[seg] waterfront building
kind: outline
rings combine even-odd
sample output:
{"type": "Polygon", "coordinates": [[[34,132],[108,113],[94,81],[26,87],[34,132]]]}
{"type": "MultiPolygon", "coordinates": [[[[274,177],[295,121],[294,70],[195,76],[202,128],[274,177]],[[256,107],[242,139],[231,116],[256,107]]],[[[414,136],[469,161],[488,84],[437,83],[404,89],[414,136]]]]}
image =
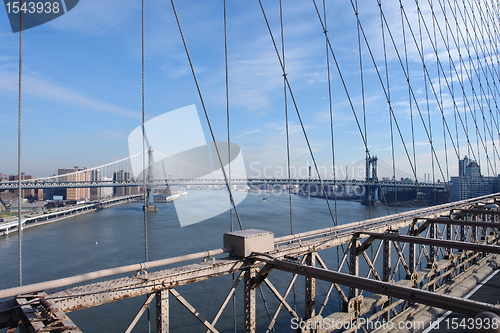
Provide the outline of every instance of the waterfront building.
{"type": "MultiPolygon", "coordinates": [[[[131,174],[130,172],[126,172],[123,170],[119,170],[121,171],[115,172],[113,174],[113,181],[116,182],[126,181],[131,179],[131,174]]],[[[130,195],[130,187],[114,187],[113,190],[113,196],[119,196],[130,195]]]]}
{"type": "Polygon", "coordinates": [[[451,177],[450,184],[450,189],[453,202],[454,201],[464,200],[489,194],[493,193],[498,190],[498,185],[499,177],[482,176],[481,169],[477,162],[465,156],[464,159],[459,160],[459,177],[451,177]]]}
{"type": "MultiPolygon", "coordinates": [[[[25,199],[34,200],[35,198],[35,190],[33,189],[23,189],[22,192],[21,197],[25,199]]],[[[27,180],[31,180],[35,179],[35,177],[31,175],[25,175],[25,173],[21,173],[21,179],[22,181],[27,180]]],[[[18,175],[10,175],[9,177],[9,181],[18,181],[19,178],[18,175]]],[[[11,190],[10,192],[17,196],[19,192],[17,191],[19,190],[11,190]]]]}
{"type": "MultiPolygon", "coordinates": [[[[76,182],[79,181],[90,181],[90,171],[84,172],[78,172],[87,170],[87,168],[80,168],[76,166],[72,169],[65,169],[67,168],[58,169],[58,175],[68,175],[60,178],[60,181],[76,182]]],[[[83,199],[87,200],[90,199],[90,188],[69,188],[63,189],[61,194],[65,200],[79,200],[83,199]]]]}
{"type": "MultiPolygon", "coordinates": [[[[90,188],[90,200],[99,200],[101,197],[101,188],[90,188]]],[[[89,171],[90,181],[96,182],[101,180],[100,174],[100,170],[91,170],[89,171]]]]}

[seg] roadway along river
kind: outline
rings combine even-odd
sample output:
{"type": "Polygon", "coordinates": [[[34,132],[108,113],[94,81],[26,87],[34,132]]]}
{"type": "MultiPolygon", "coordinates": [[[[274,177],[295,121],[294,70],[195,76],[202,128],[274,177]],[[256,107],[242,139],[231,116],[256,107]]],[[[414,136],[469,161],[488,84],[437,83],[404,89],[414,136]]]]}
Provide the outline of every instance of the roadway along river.
{"type": "MultiPolygon", "coordinates": [[[[23,232],[23,284],[27,284],[65,277],[102,269],[137,263],[144,261],[144,236],[142,203],[128,203],[82,215],[55,223],[29,229],[23,232]]],[[[180,228],[173,202],[158,204],[159,212],[148,214],[148,229],[149,259],[154,260],[222,247],[222,235],[230,230],[229,211],[203,222],[180,228]]],[[[284,194],[279,195],[250,193],[237,208],[245,229],[253,228],[273,231],[277,237],[290,234],[288,195],[284,194]]],[[[146,298],[139,297],[68,314],[84,332],[124,332],[146,298]]],[[[205,318],[211,321],[231,286],[231,276],[224,276],[177,289],[205,318]]],[[[332,221],[324,199],[293,196],[294,233],[332,226],[332,221]]],[[[18,266],[17,233],[0,237],[0,252],[2,256],[2,268],[0,272],[0,289],[16,286],[18,266]]],[[[203,331],[202,325],[173,298],[170,302],[171,326],[173,332],[203,331]]],[[[338,201],[338,224],[369,219],[369,208],[356,202],[338,201]]],[[[179,199],[195,203],[201,201],[210,205],[227,199],[225,192],[205,191],[190,191],[187,197],[179,199]]],[[[282,294],[292,275],[273,271],[269,278],[282,294]]],[[[222,331],[231,332],[233,325],[233,310],[228,306],[216,327],[222,331]]],[[[258,331],[262,330],[268,321],[266,311],[262,304],[260,292],[257,292],[258,302],[258,331]]],[[[299,316],[303,313],[303,278],[299,278],[296,289],[297,309],[299,316]]],[[[242,330],[241,322],[243,306],[241,284],[237,290],[236,315],[238,319],[238,331],[242,330]]],[[[283,310],[276,332],[290,332],[290,316],[283,310]]],[[[263,290],[270,310],[273,314],[278,304],[266,286],[263,290]]],[[[328,288],[328,284],[317,283],[318,304],[328,288]]],[[[372,217],[387,215],[386,207],[372,207],[372,217]]],[[[335,251],[330,249],[331,256],[322,256],[329,267],[335,267],[335,251]]],[[[134,332],[147,332],[147,322],[145,314],[134,332]]],[[[336,299],[325,311],[329,313],[336,310],[338,303],[336,299]]],[[[154,332],[154,308],[151,312],[151,325],[154,332]]],[[[234,217],[235,231],[240,229],[234,217]]],[[[293,305],[293,296],[288,299],[293,305]]],[[[335,204],[331,201],[332,210],[335,204]]],[[[404,207],[401,212],[409,209],[404,207]]]]}

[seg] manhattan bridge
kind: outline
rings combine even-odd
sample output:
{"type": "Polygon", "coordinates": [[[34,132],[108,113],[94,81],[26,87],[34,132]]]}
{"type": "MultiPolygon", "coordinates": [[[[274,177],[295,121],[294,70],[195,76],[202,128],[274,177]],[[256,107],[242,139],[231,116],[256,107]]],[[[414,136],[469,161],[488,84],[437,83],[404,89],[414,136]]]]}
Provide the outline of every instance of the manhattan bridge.
{"type": "MultiPolygon", "coordinates": [[[[332,95],[333,85],[342,95],[363,146],[362,176],[341,178],[338,174],[321,173],[302,117],[305,108],[295,96],[297,82],[287,73],[285,43],[288,30],[284,29],[281,0],[279,13],[270,13],[268,2],[254,1],[262,13],[262,24],[266,27],[283,83],[287,141],[282,143],[288,155],[287,175],[282,178],[250,178],[227,167],[238,153],[229,140],[229,106],[228,111],[228,144],[217,143],[196,71],[196,57],[191,57],[180,17],[172,0],[172,9],[212,139],[213,163],[198,164],[188,156],[171,156],[146,145],[143,131],[143,151],[118,161],[70,174],[1,184],[0,190],[105,187],[142,186],[144,205],[152,204],[153,189],[158,186],[217,185],[226,188],[235,228],[222,235],[224,242],[220,248],[153,261],[148,260],[146,208],[144,212],[145,236],[145,258],[143,262],[29,285],[22,285],[22,254],[19,250],[19,286],[0,290],[0,329],[12,332],[81,332],[70,318],[71,312],[142,296],[145,300],[125,332],[131,332],[145,312],[155,312],[152,328],[159,332],[170,332],[173,318],[171,302],[178,302],[199,321],[203,331],[219,332],[219,317],[239,306],[244,316],[234,317],[234,331],[241,327],[246,332],[289,330],[276,324],[287,317],[301,332],[424,331],[437,317],[450,312],[490,319],[500,314],[500,305],[469,299],[469,293],[493,278],[499,269],[500,193],[495,193],[437,205],[422,199],[418,209],[391,214],[385,195],[404,189],[417,193],[442,191],[451,199],[450,170],[466,155],[482,164],[484,174],[491,175],[494,189],[499,190],[497,165],[499,161],[500,120],[500,8],[498,2],[481,0],[371,0],[358,4],[357,0],[345,0],[350,10],[349,14],[357,37],[348,70],[338,58],[341,46],[331,42],[336,33],[327,26],[337,18],[326,9],[333,4],[328,1],[311,0],[310,6],[316,14],[317,34],[324,37],[324,56],[327,72],[325,83],[330,104],[331,154],[334,170],[336,146],[332,95]],[[290,235],[276,235],[266,230],[246,229],[233,195],[235,185],[280,186],[287,191],[290,207],[290,235]],[[320,188],[316,200],[324,200],[331,217],[331,225],[321,229],[293,233],[292,189],[311,183],[320,188]],[[384,99],[389,122],[392,160],[389,164],[375,157],[369,141],[373,134],[365,117],[370,104],[365,98],[368,80],[384,99]],[[337,220],[337,198],[327,188],[348,185],[363,187],[363,200],[369,207],[376,200],[387,207],[387,216],[349,223],[337,220]],[[297,119],[312,162],[309,177],[293,178],[290,171],[289,119],[297,119]],[[189,286],[206,280],[206,291],[197,296],[210,298],[212,290],[224,276],[233,276],[231,283],[224,285],[225,295],[214,315],[200,312],[182,292],[189,286]],[[117,171],[132,172],[135,164],[141,172],[126,180],[108,180],[117,171]],[[430,159],[418,157],[416,137],[423,137],[430,159]],[[433,176],[423,180],[416,175],[430,164],[433,176]],[[396,168],[396,152],[405,160],[405,173],[396,168]],[[389,167],[389,176],[382,180],[377,162],[389,167]],[[346,73],[354,67],[359,75],[356,82],[346,79],[346,73]],[[287,288],[279,291],[272,279],[287,280],[287,288]],[[401,327],[411,320],[425,323],[423,327],[401,327]],[[368,322],[392,323],[392,327],[371,327],[368,322]],[[329,312],[329,304],[339,302],[338,311],[329,312]],[[295,299],[295,289],[303,289],[303,298],[295,299]],[[318,285],[327,286],[327,292],[319,292],[318,285]],[[394,97],[403,90],[404,99],[394,97]],[[237,302],[237,294],[242,296],[243,302],[237,302]]],[[[471,193],[475,183],[465,176],[461,185],[471,193]]],[[[22,224],[19,216],[19,249],[22,243],[22,224]]]]}

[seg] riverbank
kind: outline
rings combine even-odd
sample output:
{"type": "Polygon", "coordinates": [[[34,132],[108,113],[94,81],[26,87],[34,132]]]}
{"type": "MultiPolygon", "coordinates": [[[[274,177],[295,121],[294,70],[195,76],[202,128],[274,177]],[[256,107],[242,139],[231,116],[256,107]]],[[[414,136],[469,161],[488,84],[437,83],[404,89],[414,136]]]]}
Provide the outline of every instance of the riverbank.
{"type": "MultiPolygon", "coordinates": [[[[23,230],[33,227],[57,222],[101,209],[112,207],[124,203],[129,202],[136,198],[139,195],[131,195],[122,197],[115,198],[96,201],[90,204],[79,205],[72,207],[61,208],[52,212],[43,212],[35,213],[34,217],[32,214],[22,218],[21,222],[23,226],[23,230]]],[[[0,236],[5,236],[18,231],[19,223],[17,219],[9,218],[9,220],[2,223],[0,223],[0,236]]]]}

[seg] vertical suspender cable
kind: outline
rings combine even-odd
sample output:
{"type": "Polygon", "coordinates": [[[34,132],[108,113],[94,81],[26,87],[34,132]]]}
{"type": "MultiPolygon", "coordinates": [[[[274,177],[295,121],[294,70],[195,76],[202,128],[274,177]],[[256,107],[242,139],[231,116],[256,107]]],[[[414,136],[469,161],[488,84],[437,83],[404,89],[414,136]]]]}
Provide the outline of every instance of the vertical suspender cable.
{"type": "Polygon", "coordinates": [[[285,55],[284,34],[283,21],[282,0],[279,1],[280,11],[280,25],[281,39],[282,59],[284,74],[283,73],[284,95],[285,123],[286,129],[287,160],[288,191],[289,203],[290,232],[293,234],[293,220],[292,207],[291,184],[291,174],[290,149],[289,130],[288,109],[287,104],[287,100],[286,71],[285,55]]]}
{"type": "MultiPolygon", "coordinates": [[[[225,82],[226,104],[227,130],[228,146],[228,178],[229,186],[231,183],[231,152],[230,129],[230,114],[229,109],[228,76],[228,59],[227,36],[227,19],[226,4],[226,0],[224,0],[224,41],[225,49],[224,47],[225,55],[225,82]]],[[[230,228],[233,232],[233,216],[232,207],[230,201],[230,228]]]]}
{"type": "MultiPolygon", "coordinates": [[[[430,112],[430,108],[428,92],[426,71],[425,58],[422,58],[422,64],[424,80],[425,91],[426,101],[427,114],[428,118],[429,136],[429,141],[430,147],[432,179],[434,196],[435,199],[436,188],[435,179],[435,171],[433,149],[432,130],[430,112]]],[[[420,42],[420,49],[422,54],[424,54],[423,41],[421,22],[421,15],[418,15],[419,36],[420,42]]],[[[418,0],[416,0],[417,10],[420,14],[420,8],[418,0]]],[[[433,203],[436,204],[436,199],[433,203]]]]}
{"type": "MultiPolygon", "coordinates": [[[[359,132],[365,148],[368,147],[366,139],[359,120],[353,105],[353,102],[351,98],[344,78],[331,44],[329,40],[328,36],[326,36],[327,43],[338,72],[343,87],[345,92],[359,132]]],[[[314,6],[320,23],[322,27],[323,31],[325,30],[324,23],[315,0],[312,0],[314,6]]],[[[287,80],[287,85],[290,91],[292,99],[294,103],[296,110],[298,110],[296,106],[290,86],[289,82],[287,80]]],[[[329,208],[332,220],[336,221],[335,220],[330,208],[329,202],[326,196],[325,197],[326,201],[329,208]]],[[[390,214],[383,192],[381,191],[381,194],[386,204],[387,213],[390,214]]],[[[320,177],[320,181],[323,189],[323,183],[320,177]]],[[[377,182],[380,190],[381,188],[380,183],[377,182]]],[[[304,135],[306,131],[303,129],[304,135]]],[[[308,142],[306,134],[306,142],[308,142]]],[[[313,161],[315,165],[315,161],[313,157],[313,161]]],[[[338,223],[334,222],[335,226],[338,223]]],[[[350,4],[353,4],[352,0],[350,4]]],[[[311,154],[312,158],[313,156],[312,152],[311,154]]],[[[271,29],[268,27],[269,31],[271,29]]],[[[301,119],[299,115],[299,120],[301,119]]],[[[359,21],[359,17],[357,20],[359,21]]],[[[272,33],[271,36],[272,39],[272,33]]],[[[347,177],[347,171],[346,174],[347,177]]]]}
{"type": "MultiPolygon", "coordinates": [[[[231,162],[231,152],[230,129],[230,123],[229,100],[229,91],[228,84],[229,86],[228,75],[228,59],[227,36],[227,21],[226,0],[224,0],[223,5],[224,37],[225,68],[225,82],[226,104],[227,127],[228,147],[228,181],[230,185],[231,179],[231,170],[230,166],[231,162]]],[[[233,315],[233,324],[234,332],[237,333],[236,318],[236,303],[235,296],[234,293],[232,297],[233,315]]],[[[234,229],[233,222],[233,216],[232,205],[229,201],[230,223],[230,227],[231,233],[234,229]]],[[[235,276],[233,272],[232,277],[232,286],[235,282],[235,276]]]]}
{"type": "MultiPolygon", "coordinates": [[[[337,226],[337,221],[336,221],[331,208],[328,198],[327,193],[325,189],[323,180],[320,174],[316,160],[314,156],[308,136],[298,108],[298,106],[293,94],[290,83],[287,78],[285,70],[283,66],[282,60],[275,40],[261,0],[259,0],[259,4],[270,35],[271,40],[273,44],[286,84],[297,115],[298,120],[301,126],[302,132],[312,160],[313,165],[318,176],[321,188],[325,196],[325,200],[327,204],[328,210],[332,219],[333,224],[337,226]]],[[[319,16],[319,12],[316,5],[316,10],[319,16]]]]}
{"type": "MultiPolygon", "coordinates": [[[[23,11],[20,10],[20,26],[19,49],[19,68],[18,91],[18,254],[19,276],[19,285],[22,286],[22,230],[21,211],[22,201],[21,178],[21,132],[22,98],[22,29],[22,25],[23,19],[22,15],[23,11]]],[[[23,4],[23,0],[21,0],[21,9],[23,4]]]]}
{"type": "Polygon", "coordinates": [[[171,3],[173,11],[179,31],[183,44],[190,67],[200,100],[211,136],[219,163],[221,166],[221,170],[223,174],[225,182],[235,214],[239,224],[241,231],[243,228],[235,202],[232,193],[228,180],[227,174],[224,167],[215,137],[208,114],[203,97],[200,86],[198,82],[197,78],[187,45],[182,29],[178,15],[175,7],[174,0],[171,0],[171,3]]]}
{"type": "MultiPolygon", "coordinates": [[[[419,193],[419,183],[417,175],[418,174],[417,169],[416,157],[415,136],[415,132],[413,116],[413,111],[412,104],[413,106],[411,95],[411,88],[409,67],[407,46],[404,20],[403,7],[401,0],[399,0],[401,16],[402,31],[403,37],[404,53],[405,57],[405,61],[407,76],[408,91],[409,105],[410,117],[412,140],[413,164],[414,165],[415,177],[416,189],[415,187],[416,195],[416,200],[417,210],[419,207],[419,201],[418,197],[419,193]]],[[[425,206],[425,199],[424,204],[425,206]]]]}
{"type": "Polygon", "coordinates": [[[391,104],[391,101],[388,68],[387,57],[385,38],[384,25],[382,8],[382,4],[381,0],[378,0],[378,4],[380,12],[381,27],[382,33],[382,39],[384,54],[384,60],[386,76],[387,94],[387,101],[389,109],[391,141],[392,162],[394,189],[394,193],[395,211],[396,215],[398,213],[397,198],[396,175],[395,156],[394,140],[393,129],[393,118],[394,116],[391,104]]]}
{"type": "MultiPolygon", "coordinates": [[[[146,176],[146,143],[145,120],[145,56],[145,44],[144,11],[144,0],[142,0],[142,36],[141,40],[142,44],[142,123],[143,145],[143,175],[144,195],[143,199],[144,203],[143,212],[144,220],[145,256],[145,262],[148,262],[148,245],[147,222],[147,199],[146,176]]],[[[150,324],[150,317],[149,306],[147,307],[148,329],[149,333],[151,329],[150,324]]]]}
{"type": "MultiPolygon", "coordinates": [[[[286,132],[287,161],[288,190],[289,204],[290,231],[290,234],[293,234],[293,210],[292,206],[291,185],[291,172],[290,151],[289,128],[288,110],[287,101],[287,82],[285,62],[285,51],[284,36],[283,17],[283,13],[282,0],[279,1],[280,13],[280,28],[281,38],[282,60],[283,73],[284,95],[285,122],[286,132]]],[[[293,288],[293,294],[294,310],[296,310],[296,298],[295,283],[292,288],[293,288]]]]}
{"type": "MultiPolygon", "coordinates": [[[[325,43],[326,52],[327,74],[328,82],[329,104],[330,128],[331,139],[332,161],[333,182],[334,204],[335,220],[338,221],[337,191],[336,186],[336,170],[334,136],[333,110],[332,105],[331,75],[330,68],[330,59],[328,45],[328,32],[327,23],[326,4],[325,0],[323,0],[324,25],[325,43]]],[[[336,267],[339,268],[339,248],[337,245],[336,250],[336,267]]],[[[338,294],[339,308],[341,310],[341,298],[338,294]]],[[[369,204],[369,216],[371,219],[371,208],[369,204]]],[[[365,120],[365,138],[366,136],[366,118],[365,120]]],[[[360,62],[361,60],[361,52],[360,54],[360,62]]],[[[364,92],[363,94],[363,102],[364,100],[364,92]]]]}
{"type": "MultiPolygon", "coordinates": [[[[461,155],[460,153],[459,134],[458,129],[457,114],[459,111],[457,107],[455,110],[454,108],[454,117],[456,136],[457,152],[460,158],[461,155]]],[[[450,76],[452,80],[453,78],[452,69],[451,66],[452,68],[451,60],[452,62],[451,53],[449,59],[450,63],[450,76]]],[[[452,9],[450,5],[450,9],[453,15],[454,10],[456,13],[456,2],[454,2],[454,9],[453,7],[452,9]]],[[[454,89],[452,95],[453,100],[456,100],[455,99],[454,89]]],[[[453,37],[453,33],[451,30],[451,26],[450,28],[450,33],[453,37]]],[[[447,20],[446,13],[444,14],[445,20],[447,20]]],[[[463,69],[461,68],[462,64],[460,62],[460,71],[463,69]]],[[[457,80],[459,80],[458,76],[458,72],[457,75],[457,80]]],[[[447,40],[448,38],[448,33],[447,35],[447,40]]],[[[457,29],[458,31],[458,26],[457,29]]],[[[453,83],[452,86],[453,88],[453,83]]]]}
{"type": "MultiPolygon", "coordinates": [[[[365,93],[364,84],[364,78],[362,58],[361,37],[359,15],[358,1],[355,0],[355,14],[357,17],[357,28],[358,50],[359,58],[360,76],[361,90],[362,100],[363,118],[364,136],[366,141],[365,150],[365,171],[367,183],[369,218],[372,218],[371,192],[369,176],[370,171],[369,169],[371,164],[366,164],[370,159],[370,155],[368,147],[367,129],[366,112],[365,93]]],[[[326,16],[325,18],[325,29],[326,27],[326,16]]],[[[327,46],[327,54],[328,52],[328,44],[327,46]]]]}
{"type": "Polygon", "coordinates": [[[145,79],[144,81],[145,73],[145,62],[144,31],[144,0],[142,0],[142,123],[143,145],[143,175],[144,197],[144,225],[145,247],[145,261],[148,262],[148,248],[147,225],[147,204],[146,173],[146,143],[145,120],[145,79]]]}

